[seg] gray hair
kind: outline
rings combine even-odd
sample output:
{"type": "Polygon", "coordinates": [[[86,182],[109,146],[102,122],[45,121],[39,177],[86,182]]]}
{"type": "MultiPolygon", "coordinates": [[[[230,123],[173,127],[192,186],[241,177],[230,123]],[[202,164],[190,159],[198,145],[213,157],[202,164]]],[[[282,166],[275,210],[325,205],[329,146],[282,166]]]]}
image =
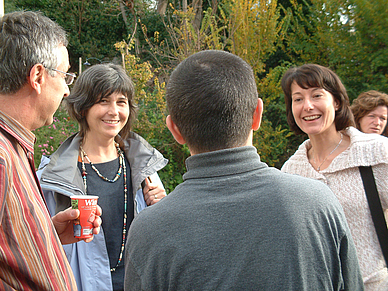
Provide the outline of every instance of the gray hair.
{"type": "MultiPolygon", "coordinates": [[[[5,14],[0,20],[0,93],[5,94],[10,94],[15,93],[23,87],[27,82],[27,78],[32,67],[36,64],[40,64],[49,69],[58,67],[59,56],[58,51],[60,44],[66,47],[68,43],[66,33],[63,28],[53,21],[39,12],[25,11],[18,11],[13,13],[5,14]]],[[[48,70],[49,75],[54,76],[55,72],[48,70]]]]}
{"type": "Polygon", "coordinates": [[[78,122],[80,127],[80,135],[84,137],[89,128],[86,118],[87,113],[92,106],[113,93],[120,93],[127,97],[129,108],[129,120],[119,133],[122,139],[126,139],[129,135],[136,113],[136,107],[134,103],[135,88],[131,78],[127,75],[125,70],[120,66],[109,63],[95,65],[84,71],[77,79],[70,95],[64,99],[70,117],[78,122]]]}

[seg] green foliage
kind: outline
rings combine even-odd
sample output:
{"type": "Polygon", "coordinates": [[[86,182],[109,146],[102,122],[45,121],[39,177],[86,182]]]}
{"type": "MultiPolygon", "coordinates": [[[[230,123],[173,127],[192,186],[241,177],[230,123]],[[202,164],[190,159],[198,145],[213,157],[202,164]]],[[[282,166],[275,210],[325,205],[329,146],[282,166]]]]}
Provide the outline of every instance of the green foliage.
{"type": "Polygon", "coordinates": [[[267,163],[270,166],[275,166],[279,168],[284,162],[283,158],[285,149],[287,146],[287,139],[291,134],[287,129],[283,129],[280,125],[274,129],[269,121],[263,120],[260,129],[256,132],[254,134],[253,144],[256,146],[260,155],[262,161],[267,163]]]}
{"type": "Polygon", "coordinates": [[[192,7],[188,7],[186,11],[178,10],[170,2],[169,13],[164,17],[159,18],[164,25],[162,32],[156,31],[151,36],[146,25],[142,23],[141,27],[150,52],[158,65],[159,73],[163,74],[163,77],[167,78],[171,70],[180,62],[192,54],[205,49],[215,49],[222,50],[228,45],[228,41],[225,37],[221,37],[225,32],[227,20],[225,15],[221,9],[219,9],[219,15],[215,15],[211,7],[204,11],[202,21],[199,29],[196,28],[195,21],[196,15],[192,7]]]}
{"type": "Polygon", "coordinates": [[[91,0],[46,0],[42,1],[30,0],[15,0],[14,2],[16,9],[24,9],[36,11],[40,10],[47,16],[59,23],[68,33],[70,64],[76,71],[79,66],[79,56],[84,60],[88,57],[95,57],[104,60],[112,60],[120,56],[114,48],[114,44],[119,40],[127,38],[128,32],[121,16],[119,6],[116,0],[105,1],[91,0]]]}
{"type": "Polygon", "coordinates": [[[73,121],[69,118],[67,113],[64,108],[60,107],[54,116],[53,122],[51,125],[42,127],[33,131],[36,137],[36,142],[34,146],[34,160],[36,168],[39,166],[42,155],[49,155],[56,151],[56,150],[62,143],[66,138],[78,131],[78,127],[77,123],[73,121]]]}
{"type": "Polygon", "coordinates": [[[348,91],[350,99],[354,99],[361,92],[372,89],[388,92],[388,64],[387,60],[388,54],[388,21],[387,16],[388,8],[386,0],[369,1],[363,0],[317,0],[310,3],[302,0],[298,3],[294,0],[290,0],[292,6],[285,9],[284,13],[289,20],[289,24],[284,48],[288,55],[295,64],[312,63],[317,63],[331,68],[339,75],[348,91]]]}
{"type": "Polygon", "coordinates": [[[231,45],[229,51],[239,56],[248,62],[252,67],[256,74],[263,72],[267,58],[275,51],[277,42],[281,28],[281,22],[278,21],[279,16],[279,12],[276,1],[259,0],[255,1],[245,0],[230,0],[225,3],[226,8],[229,13],[228,18],[228,32],[230,36],[230,41],[231,45]]]}
{"type": "Polygon", "coordinates": [[[5,15],[7,13],[9,13],[16,10],[16,8],[14,2],[15,1],[4,1],[4,11],[5,15]]]}
{"type": "Polygon", "coordinates": [[[255,133],[254,144],[257,147],[262,159],[271,166],[274,166],[280,168],[283,164],[295,150],[297,145],[292,138],[294,136],[292,132],[290,132],[288,127],[283,95],[281,90],[280,81],[284,73],[292,64],[284,61],[282,64],[272,69],[270,69],[265,78],[257,78],[257,80],[259,95],[262,98],[264,107],[263,120],[261,127],[257,133],[255,133]]]}
{"type": "Polygon", "coordinates": [[[363,0],[351,0],[350,15],[348,25],[353,37],[348,39],[344,54],[346,62],[337,68],[337,72],[342,76],[350,94],[352,99],[363,91],[374,89],[388,93],[388,21],[387,17],[388,7],[386,0],[367,1],[363,0]],[[353,51],[351,60],[349,57],[349,51],[353,51]]]}
{"type": "Polygon", "coordinates": [[[148,141],[153,146],[159,150],[169,161],[166,167],[159,172],[161,178],[168,193],[172,191],[176,185],[182,182],[182,175],[185,170],[184,160],[190,155],[187,146],[182,147],[177,144],[165,124],[167,113],[166,104],[164,96],[165,92],[165,82],[161,83],[155,75],[158,71],[152,68],[150,62],[143,62],[130,51],[133,49],[133,41],[128,44],[123,41],[116,44],[116,48],[123,54],[125,61],[125,69],[134,82],[136,91],[135,102],[138,107],[137,121],[135,122],[133,130],[138,133],[148,141]]]}
{"type": "MultiPolygon", "coordinates": [[[[254,135],[254,143],[263,161],[279,168],[307,136],[296,136],[289,131],[286,119],[284,100],[280,85],[281,77],[290,66],[308,63],[317,63],[331,68],[338,74],[348,90],[351,100],[364,91],[372,89],[388,92],[388,6],[385,0],[277,0],[230,0],[218,1],[218,6],[213,6],[215,1],[204,1],[202,17],[198,27],[198,12],[191,6],[193,1],[188,1],[189,5],[184,11],[180,1],[169,1],[170,5],[164,16],[159,16],[148,0],[136,1],[134,8],[127,5],[130,1],[120,2],[128,6],[123,11],[118,1],[76,0],[16,0],[5,3],[6,12],[16,9],[40,10],[63,26],[69,34],[70,45],[69,50],[72,67],[78,68],[78,57],[96,57],[102,60],[124,59],[126,70],[136,83],[136,102],[138,106],[138,117],[134,130],[144,137],[166,157],[171,161],[160,174],[169,193],[180,182],[185,171],[184,161],[189,155],[188,147],[177,144],[164,124],[167,113],[164,96],[165,84],[172,69],[181,61],[193,53],[206,49],[226,50],[240,56],[250,64],[255,72],[259,95],[264,101],[264,113],[261,128],[254,135]]],[[[40,159],[41,153],[50,154],[75,127],[67,119],[63,110],[58,110],[53,126],[37,130],[36,161],[40,159]],[[64,135],[57,128],[65,128],[64,135]]]]}

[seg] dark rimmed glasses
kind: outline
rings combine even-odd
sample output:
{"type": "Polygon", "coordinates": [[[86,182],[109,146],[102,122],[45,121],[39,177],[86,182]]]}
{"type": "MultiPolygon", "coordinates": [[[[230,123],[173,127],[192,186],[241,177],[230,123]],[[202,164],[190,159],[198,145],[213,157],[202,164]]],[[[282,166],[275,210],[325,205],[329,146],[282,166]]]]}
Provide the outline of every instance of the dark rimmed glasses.
{"type": "Polygon", "coordinates": [[[69,73],[61,71],[56,69],[51,68],[49,69],[60,73],[65,74],[64,81],[65,79],[65,82],[68,86],[72,84],[73,83],[75,78],[76,78],[76,75],[73,73],[69,73]]]}

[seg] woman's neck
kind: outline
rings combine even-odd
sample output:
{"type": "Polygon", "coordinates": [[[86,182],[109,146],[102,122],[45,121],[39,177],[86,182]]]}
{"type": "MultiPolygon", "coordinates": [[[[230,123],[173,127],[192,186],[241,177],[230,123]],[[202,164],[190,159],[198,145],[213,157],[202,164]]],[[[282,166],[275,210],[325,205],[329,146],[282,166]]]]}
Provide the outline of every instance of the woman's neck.
{"type": "Polygon", "coordinates": [[[308,159],[315,169],[319,171],[324,169],[328,167],[334,158],[347,149],[350,143],[350,138],[342,133],[335,130],[322,134],[309,136],[311,144],[311,147],[308,151],[308,159]]]}
{"type": "Polygon", "coordinates": [[[316,154],[319,154],[324,156],[330,153],[330,152],[339,142],[341,138],[341,133],[334,129],[335,130],[328,131],[320,134],[314,135],[309,135],[311,146],[314,150],[316,154]]]}
{"type": "Polygon", "coordinates": [[[118,155],[116,144],[113,138],[108,140],[102,140],[104,141],[94,139],[89,136],[85,136],[81,144],[84,151],[88,156],[92,163],[101,163],[110,161],[116,159],[118,155]]]}

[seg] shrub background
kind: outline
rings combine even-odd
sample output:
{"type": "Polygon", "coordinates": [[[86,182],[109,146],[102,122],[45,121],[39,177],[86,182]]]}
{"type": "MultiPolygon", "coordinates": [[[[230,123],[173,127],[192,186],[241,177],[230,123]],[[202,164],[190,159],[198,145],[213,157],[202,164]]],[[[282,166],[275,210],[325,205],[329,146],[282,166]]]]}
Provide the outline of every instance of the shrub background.
{"type": "MultiPolygon", "coordinates": [[[[145,138],[171,162],[159,173],[169,193],[182,179],[182,175],[185,171],[184,160],[189,154],[187,147],[177,144],[165,126],[165,118],[168,113],[165,107],[164,88],[172,69],[181,61],[193,53],[206,49],[215,49],[229,51],[239,56],[249,63],[255,72],[259,95],[264,100],[264,114],[261,128],[254,135],[254,145],[264,162],[279,168],[307,136],[296,136],[290,132],[286,121],[284,100],[279,84],[282,75],[287,68],[308,63],[316,63],[330,68],[337,73],[345,85],[351,101],[362,92],[369,90],[388,92],[388,0],[314,0],[224,0],[220,1],[162,0],[155,1],[143,0],[136,1],[130,0],[85,1],[73,0],[10,0],[5,2],[5,13],[22,9],[41,11],[64,27],[68,33],[70,41],[69,52],[72,72],[77,72],[87,57],[94,57],[103,62],[109,61],[122,64],[136,84],[136,101],[139,108],[138,119],[133,130],[145,138]],[[155,2],[169,3],[163,12],[157,10],[155,2]]],[[[40,160],[40,155],[49,154],[56,149],[66,136],[75,131],[70,120],[66,120],[66,113],[60,108],[53,126],[37,130],[36,163],[40,160]]]]}

